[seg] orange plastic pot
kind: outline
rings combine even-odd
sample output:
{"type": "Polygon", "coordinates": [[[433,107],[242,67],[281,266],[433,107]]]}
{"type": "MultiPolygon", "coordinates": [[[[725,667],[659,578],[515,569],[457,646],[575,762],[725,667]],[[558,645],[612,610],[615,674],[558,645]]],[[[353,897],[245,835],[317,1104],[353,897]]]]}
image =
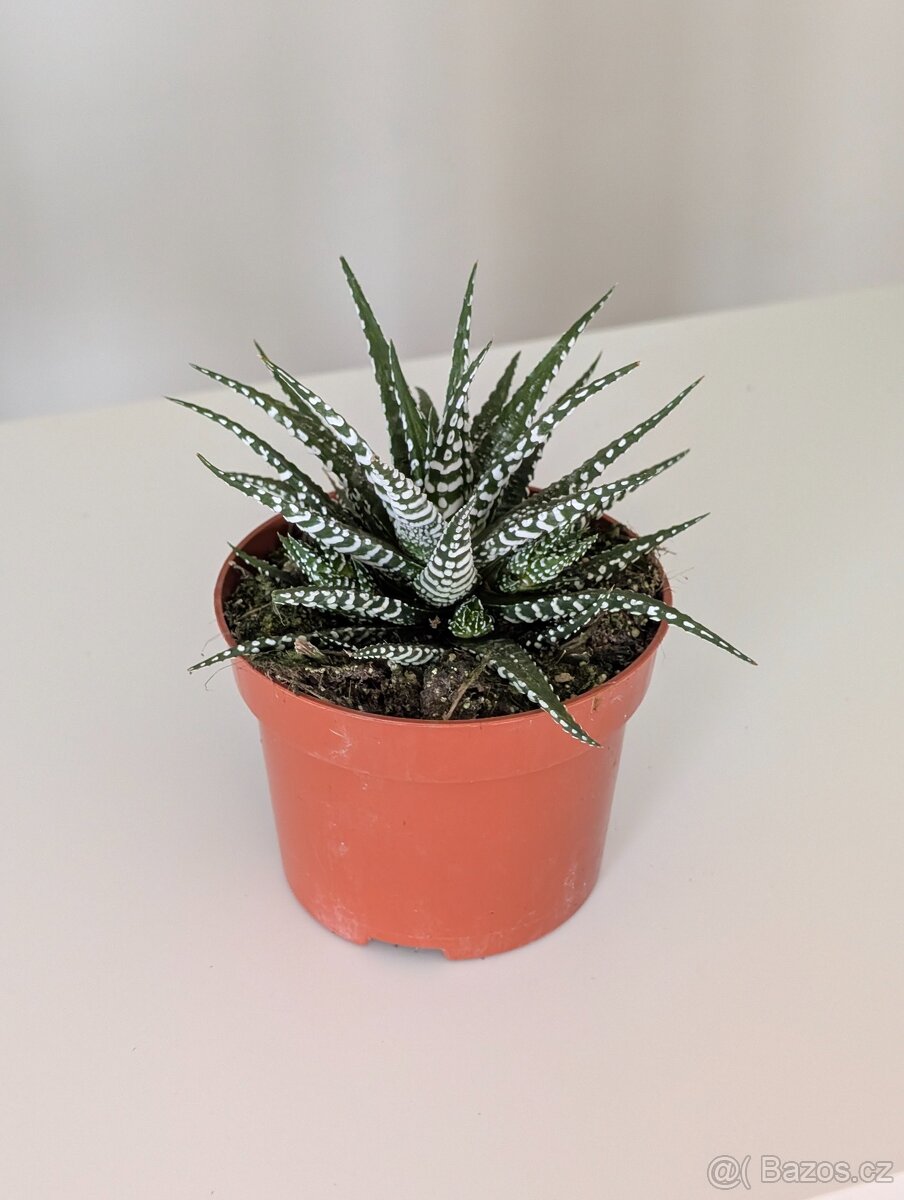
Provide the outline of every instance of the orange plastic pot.
{"type": "MultiPolygon", "coordinates": [[[[479,720],[425,721],[371,715],[289,692],[241,659],[232,660],[240,694],[258,719],[285,875],[297,899],[321,924],[346,939],[362,944],[372,939],[411,947],[438,948],[450,959],[481,957],[516,948],[544,935],[568,919],[588,897],[598,877],[625,726],[645,694],[666,625],[662,623],[650,644],[627,669],[597,688],[567,703],[571,713],[602,745],[594,749],[571,738],[542,711],[479,720]]],[[[230,555],[216,580],[215,609],[221,633],[234,646],[222,607],[239,579],[230,555]]],[[[247,536],[239,548],[260,557],[272,549],[285,521],[274,517],[247,536]]]]}

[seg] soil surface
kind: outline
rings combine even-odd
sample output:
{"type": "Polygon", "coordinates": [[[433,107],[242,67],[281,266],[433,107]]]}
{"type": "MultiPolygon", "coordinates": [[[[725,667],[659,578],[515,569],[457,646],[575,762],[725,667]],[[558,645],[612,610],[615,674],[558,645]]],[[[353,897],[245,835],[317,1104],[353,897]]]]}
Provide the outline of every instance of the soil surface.
{"type": "MultiPolygon", "coordinates": [[[[291,691],[373,714],[435,720],[500,716],[532,709],[527,698],[517,693],[473,653],[452,650],[439,662],[417,667],[351,660],[339,652],[329,652],[320,660],[290,650],[254,657],[254,667],[291,691]]],[[[568,643],[545,651],[531,651],[561,698],[567,699],[592,689],[627,667],[652,640],[658,624],[635,613],[601,614],[568,643]]],[[[300,608],[275,610],[269,598],[276,588],[305,583],[279,547],[267,558],[289,578],[281,585],[240,564],[241,580],[224,607],[228,626],[238,641],[355,623],[352,617],[331,618],[329,614],[300,608]]],[[[610,577],[604,585],[660,597],[663,574],[656,556],[651,554],[610,577]]],[[[598,550],[628,537],[619,525],[602,528],[598,550]]],[[[526,625],[508,627],[498,622],[492,636],[503,637],[524,632],[526,625]]],[[[567,591],[582,590],[580,574],[573,570],[567,574],[567,591]]],[[[538,596],[553,592],[555,584],[536,590],[538,596]]]]}

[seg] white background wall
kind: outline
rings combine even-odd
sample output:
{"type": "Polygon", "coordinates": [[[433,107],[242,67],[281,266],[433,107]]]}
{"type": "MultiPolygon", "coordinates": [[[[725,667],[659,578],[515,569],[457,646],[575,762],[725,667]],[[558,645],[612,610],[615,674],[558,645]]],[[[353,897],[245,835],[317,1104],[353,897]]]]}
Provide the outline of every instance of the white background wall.
{"type": "Polygon", "coordinates": [[[557,332],[612,280],[622,285],[607,320],[619,322],[904,279],[904,3],[897,0],[233,0],[3,0],[0,45],[0,148],[2,241],[0,415],[15,416],[127,401],[198,386],[188,359],[254,378],[253,335],[301,372],[364,362],[361,338],[335,259],[348,255],[404,356],[445,348],[470,261],[481,259],[476,334],[506,340],[557,332]]]}

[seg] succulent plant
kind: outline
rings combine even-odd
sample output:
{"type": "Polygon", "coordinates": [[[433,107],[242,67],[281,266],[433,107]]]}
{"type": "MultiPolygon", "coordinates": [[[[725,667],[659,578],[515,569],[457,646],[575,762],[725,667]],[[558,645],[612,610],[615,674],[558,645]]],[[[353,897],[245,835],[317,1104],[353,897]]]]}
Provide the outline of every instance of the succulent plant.
{"type": "Polygon", "coordinates": [[[343,258],[342,265],[365,335],[388,428],[390,453],[385,459],[333,407],[256,348],[282,394],[280,399],[203,367],[194,369],[252,401],[318,457],[333,485],[328,492],[285,456],[238,422],[187,400],[175,402],[223,426],[253,450],[275,473],[267,476],[222,470],[198,455],[216,476],[282,516],[290,527],[281,544],[304,584],[291,587],[271,563],[237,552],[246,566],[272,578],[272,603],[288,616],[285,634],[246,640],[195,665],[191,671],[230,659],[294,651],[316,656],[334,654],[398,664],[426,664],[456,649],[474,654],[575,738],[596,745],[570,714],[530,650],[568,643],[601,614],[627,612],[684,629],[747,661],[753,661],[711,630],[657,598],[617,587],[619,572],[698,521],[700,517],[600,549],[599,519],[614,503],[679,462],[687,451],[610,482],[598,482],[602,473],[679,405],[697,383],[692,384],[656,413],[608,443],[555,483],[533,492],[529,487],[546,442],[570,413],[638,366],[636,362],[596,376],[597,361],[555,400],[547,400],[550,387],[569,351],[611,294],[611,289],[573,324],[516,386],[517,353],[473,419],[468,396],[489,345],[471,358],[469,339],[476,265],[469,278],[456,330],[444,403],[437,408],[424,390],[409,386],[393,343],[386,339],[354,274],[343,258]],[[321,629],[292,630],[291,611],[300,608],[319,610],[325,618],[321,629]]]}

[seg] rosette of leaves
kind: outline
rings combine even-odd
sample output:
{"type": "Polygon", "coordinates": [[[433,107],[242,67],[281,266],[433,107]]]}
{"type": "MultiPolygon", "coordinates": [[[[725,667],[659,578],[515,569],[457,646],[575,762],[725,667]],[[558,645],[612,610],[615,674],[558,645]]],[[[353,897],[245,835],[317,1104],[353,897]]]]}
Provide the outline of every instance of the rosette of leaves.
{"type": "Polygon", "coordinates": [[[282,453],[232,418],[187,401],[174,401],[226,428],[265,462],[269,475],[224,470],[198,456],[216,476],[282,516],[290,527],[282,546],[304,584],[290,587],[271,563],[238,554],[246,566],[271,577],[272,603],[285,617],[285,633],[243,641],[198,663],[192,670],[229,660],[291,651],[404,664],[428,664],[455,650],[474,654],[578,740],[596,744],[571,716],[531,651],[566,644],[602,614],[626,612],[681,628],[746,661],[753,661],[710,629],[656,597],[618,588],[618,572],[702,518],[686,521],[603,548],[597,530],[599,519],[614,503],[679,462],[686,450],[642,470],[604,481],[602,475],[684,400],[694,383],[651,416],[610,441],[551,486],[531,492],[530,483],[547,442],[570,414],[636,368],[637,362],[597,375],[598,360],[572,385],[551,400],[550,388],[570,350],[612,292],[593,304],[516,384],[519,355],[513,357],[476,416],[469,410],[472,385],[489,347],[472,355],[469,340],[476,266],[470,275],[457,325],[446,392],[441,406],[407,380],[393,342],[387,340],[354,274],[343,258],[342,265],[364,332],[388,429],[389,455],[380,454],[336,409],[257,349],[277,388],[274,396],[205,368],[195,368],[263,410],[318,458],[333,485],[328,491],[282,453]],[[292,613],[304,609],[323,613],[322,629],[293,629],[292,613]]]}

